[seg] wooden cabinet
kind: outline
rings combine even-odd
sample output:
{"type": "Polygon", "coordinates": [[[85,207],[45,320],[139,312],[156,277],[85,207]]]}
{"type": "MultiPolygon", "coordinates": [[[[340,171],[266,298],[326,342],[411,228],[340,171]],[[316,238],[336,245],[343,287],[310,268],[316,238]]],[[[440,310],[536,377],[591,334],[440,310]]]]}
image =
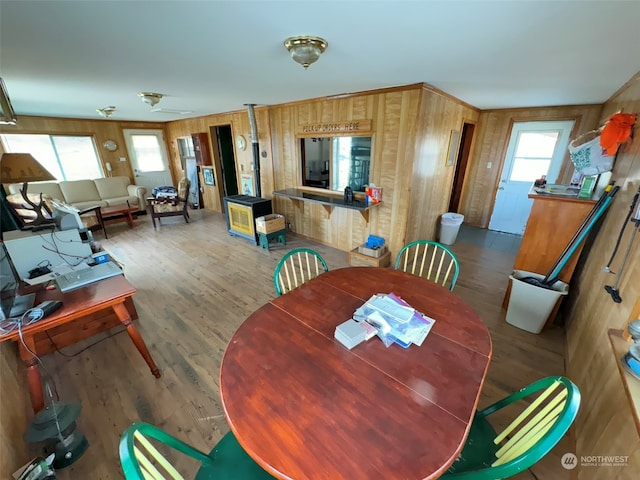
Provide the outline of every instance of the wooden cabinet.
{"type": "MultiPolygon", "coordinates": [[[[520,248],[514,263],[514,270],[521,270],[546,275],[592,209],[596,202],[595,200],[553,196],[546,194],[538,194],[532,191],[528,196],[534,201],[522,240],[520,248]]],[[[559,279],[566,283],[570,282],[584,243],[584,241],[576,250],[559,275],[559,279]]],[[[510,295],[510,283],[502,307],[507,308],[510,295]]],[[[546,324],[553,320],[559,307],[559,301],[546,324]]]]}
{"type": "Polygon", "coordinates": [[[196,161],[197,166],[212,166],[212,158],[209,147],[209,139],[207,133],[192,133],[192,139],[196,161]]]}

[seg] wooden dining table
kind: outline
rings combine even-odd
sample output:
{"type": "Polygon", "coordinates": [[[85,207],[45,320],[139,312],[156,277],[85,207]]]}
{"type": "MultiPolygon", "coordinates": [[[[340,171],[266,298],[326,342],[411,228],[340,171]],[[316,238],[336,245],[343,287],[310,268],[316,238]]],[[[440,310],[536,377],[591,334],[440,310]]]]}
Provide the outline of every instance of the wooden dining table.
{"type": "Polygon", "coordinates": [[[425,279],[396,270],[372,267],[352,267],[329,271],[261,307],[246,319],[230,340],[222,360],[219,383],[224,412],[230,428],[248,454],[269,473],[280,479],[401,479],[405,480],[438,478],[454,462],[464,445],[476,408],[491,356],[492,346],[488,330],[476,312],[456,294],[425,279]],[[413,345],[405,349],[396,344],[386,347],[377,336],[349,350],[333,337],[336,326],[351,318],[355,310],[374,294],[391,292],[400,296],[412,307],[435,320],[435,324],[421,346],[413,345]]]}

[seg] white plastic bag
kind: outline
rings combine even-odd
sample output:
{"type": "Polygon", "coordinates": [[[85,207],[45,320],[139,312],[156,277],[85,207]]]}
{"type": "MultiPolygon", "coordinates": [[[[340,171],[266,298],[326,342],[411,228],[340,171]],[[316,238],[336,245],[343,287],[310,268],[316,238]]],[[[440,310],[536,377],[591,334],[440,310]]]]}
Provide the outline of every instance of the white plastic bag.
{"type": "Polygon", "coordinates": [[[612,170],[615,156],[608,156],[604,153],[604,149],[600,145],[600,134],[598,130],[594,130],[581,135],[571,142],[568,148],[571,159],[577,171],[586,176],[591,176],[610,171],[612,170]]]}

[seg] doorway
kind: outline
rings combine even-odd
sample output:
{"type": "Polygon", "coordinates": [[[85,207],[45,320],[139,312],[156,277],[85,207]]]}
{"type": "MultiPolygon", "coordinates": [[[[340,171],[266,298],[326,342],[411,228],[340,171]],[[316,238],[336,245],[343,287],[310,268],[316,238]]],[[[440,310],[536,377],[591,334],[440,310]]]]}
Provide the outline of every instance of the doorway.
{"type": "Polygon", "coordinates": [[[216,174],[222,187],[217,189],[220,196],[220,204],[224,212],[224,197],[238,194],[238,188],[233,138],[231,125],[210,126],[211,138],[216,140],[213,142],[213,157],[216,174]]]}
{"type": "Polygon", "coordinates": [[[168,159],[162,130],[140,130],[124,129],[123,132],[133,171],[135,178],[135,183],[146,188],[148,192],[152,191],[154,187],[166,185],[172,185],[172,179],[168,164],[168,159]]]}
{"type": "Polygon", "coordinates": [[[496,192],[494,206],[488,229],[523,235],[533,202],[528,197],[528,193],[536,179],[546,174],[548,184],[556,183],[567,149],[570,135],[574,122],[570,121],[524,122],[514,122],[501,174],[499,186],[496,192]]]}
{"type": "Polygon", "coordinates": [[[452,191],[448,211],[457,213],[459,208],[465,176],[468,164],[475,126],[475,124],[469,123],[464,123],[463,125],[458,155],[456,162],[452,191]]]}

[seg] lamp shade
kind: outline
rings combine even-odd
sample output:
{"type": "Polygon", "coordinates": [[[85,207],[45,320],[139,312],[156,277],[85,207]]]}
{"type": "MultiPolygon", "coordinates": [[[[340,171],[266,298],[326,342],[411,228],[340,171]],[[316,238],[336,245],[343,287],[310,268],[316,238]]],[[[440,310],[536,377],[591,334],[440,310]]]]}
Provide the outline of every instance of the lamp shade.
{"type": "Polygon", "coordinates": [[[0,162],[0,175],[2,183],[20,183],[42,181],[56,180],[56,178],[47,170],[29,153],[3,153],[0,162]]]}

